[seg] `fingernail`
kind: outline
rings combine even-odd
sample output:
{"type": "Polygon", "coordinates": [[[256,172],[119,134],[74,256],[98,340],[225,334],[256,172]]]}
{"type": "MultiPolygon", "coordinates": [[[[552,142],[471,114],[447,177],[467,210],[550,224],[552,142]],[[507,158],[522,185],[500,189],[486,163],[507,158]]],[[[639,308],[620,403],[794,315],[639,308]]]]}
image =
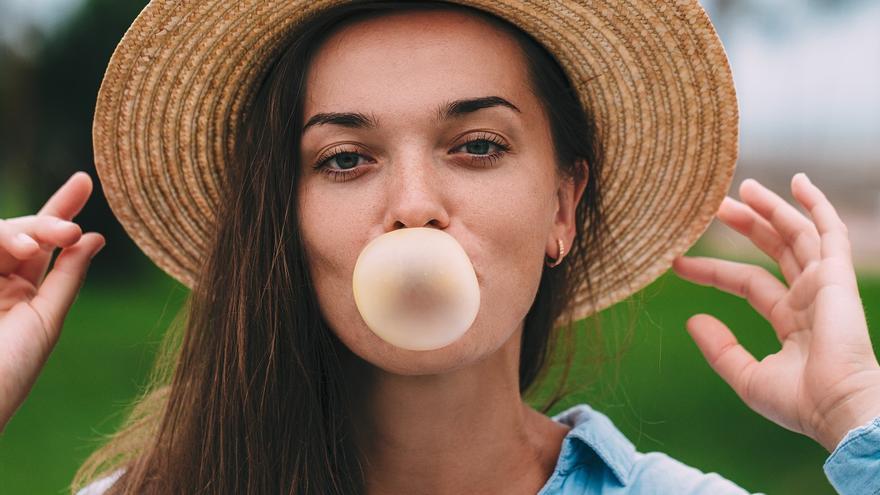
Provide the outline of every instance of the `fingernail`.
{"type": "Polygon", "coordinates": [[[15,239],[21,243],[28,245],[33,245],[39,247],[39,244],[31,237],[26,234],[22,233],[18,233],[15,239]]]}
{"type": "Polygon", "coordinates": [[[95,258],[93,257],[99,253],[97,252],[100,252],[106,244],[106,243],[107,242],[103,243],[91,254],[90,259],[95,258]]]}
{"type": "Polygon", "coordinates": [[[750,177],[749,178],[745,178],[741,183],[741,185],[747,183],[747,182],[751,182],[755,184],[758,187],[763,187],[763,185],[755,179],[750,177]]]}

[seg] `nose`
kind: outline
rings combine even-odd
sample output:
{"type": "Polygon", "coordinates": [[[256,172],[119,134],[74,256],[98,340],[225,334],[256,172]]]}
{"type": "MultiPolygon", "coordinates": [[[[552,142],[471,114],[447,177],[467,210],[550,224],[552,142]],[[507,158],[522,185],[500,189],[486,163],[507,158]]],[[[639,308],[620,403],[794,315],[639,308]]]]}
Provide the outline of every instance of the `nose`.
{"type": "Polygon", "coordinates": [[[386,191],[386,202],[387,208],[384,223],[385,232],[403,228],[426,227],[446,229],[449,222],[448,213],[444,204],[444,184],[435,173],[434,165],[430,158],[420,154],[420,158],[388,166],[389,174],[386,191]]]}

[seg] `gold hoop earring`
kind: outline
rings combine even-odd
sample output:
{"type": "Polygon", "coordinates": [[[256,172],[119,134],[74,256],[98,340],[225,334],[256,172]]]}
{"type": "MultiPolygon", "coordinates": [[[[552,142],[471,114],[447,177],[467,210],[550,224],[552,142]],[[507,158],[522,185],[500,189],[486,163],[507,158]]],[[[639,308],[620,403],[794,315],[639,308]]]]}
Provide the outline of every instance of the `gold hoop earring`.
{"type": "Polygon", "coordinates": [[[565,252],[563,242],[561,239],[557,238],[558,250],[558,256],[552,264],[548,263],[545,259],[545,263],[548,267],[553,268],[560,264],[564,256],[565,252]]]}

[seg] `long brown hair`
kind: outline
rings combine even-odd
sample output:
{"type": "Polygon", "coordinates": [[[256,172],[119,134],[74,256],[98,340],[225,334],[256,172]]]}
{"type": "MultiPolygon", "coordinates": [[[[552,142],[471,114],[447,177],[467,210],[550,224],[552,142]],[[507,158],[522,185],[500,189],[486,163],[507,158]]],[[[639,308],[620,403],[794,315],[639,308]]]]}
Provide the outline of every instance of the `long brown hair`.
{"type": "MultiPolygon", "coordinates": [[[[212,244],[199,279],[185,303],[183,313],[166,334],[147,392],[137,399],[124,426],[82,465],[71,484],[74,491],[96,478],[121,467],[125,471],[107,493],[228,493],[363,494],[362,458],[353,441],[351,414],[359,400],[357,379],[369,365],[340,343],[321,316],[305,256],[295,208],[299,167],[297,163],[306,72],[314,53],[326,38],[347,23],[403,9],[461,9],[477,15],[511,34],[519,43],[527,60],[531,87],[548,115],[559,174],[588,184],[576,212],[578,232],[561,266],[544,270],[535,300],[525,319],[519,373],[520,390],[524,397],[541,389],[556,350],[563,350],[564,367],[540,410],[545,413],[570,391],[565,388],[575,346],[570,312],[567,325],[553,329],[553,323],[569,306],[574,289],[586,282],[593,296],[599,281],[589,279],[604,228],[600,186],[602,158],[599,135],[589,109],[582,107],[568,78],[549,52],[518,28],[490,14],[464,6],[433,2],[360,2],[327,9],[302,25],[266,72],[240,124],[235,159],[226,172],[223,198],[212,244]]],[[[595,346],[597,362],[604,359],[602,346],[595,346]]]]}

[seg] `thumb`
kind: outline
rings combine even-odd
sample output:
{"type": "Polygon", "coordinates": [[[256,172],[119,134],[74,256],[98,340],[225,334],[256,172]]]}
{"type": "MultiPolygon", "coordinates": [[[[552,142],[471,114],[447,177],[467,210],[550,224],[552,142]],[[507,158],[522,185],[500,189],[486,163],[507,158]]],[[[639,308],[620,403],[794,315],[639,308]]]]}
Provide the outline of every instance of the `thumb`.
{"type": "Polygon", "coordinates": [[[55,261],[52,270],[48,273],[30,304],[41,316],[54,343],[59,333],[67,314],[77,295],[84,281],[86,272],[93,256],[104,246],[106,241],[102,235],[94,232],[82,235],[78,242],[62,250],[55,261]]]}
{"type": "Polygon", "coordinates": [[[726,325],[714,317],[707,314],[697,314],[687,320],[686,328],[710,366],[744,401],[748,402],[747,393],[750,378],[757,361],[750,352],[743,347],[726,325]]]}

